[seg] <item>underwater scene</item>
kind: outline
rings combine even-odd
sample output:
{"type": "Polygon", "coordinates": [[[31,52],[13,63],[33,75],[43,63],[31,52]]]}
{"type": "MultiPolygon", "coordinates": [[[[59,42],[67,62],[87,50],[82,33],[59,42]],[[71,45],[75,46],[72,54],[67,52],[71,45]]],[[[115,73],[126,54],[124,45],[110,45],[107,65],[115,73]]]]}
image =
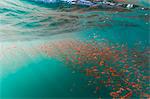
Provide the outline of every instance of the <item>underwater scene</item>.
{"type": "Polygon", "coordinates": [[[150,67],[149,62],[150,56],[150,43],[149,39],[150,35],[150,4],[149,0],[0,0],[0,99],[150,99],[150,67]]]}

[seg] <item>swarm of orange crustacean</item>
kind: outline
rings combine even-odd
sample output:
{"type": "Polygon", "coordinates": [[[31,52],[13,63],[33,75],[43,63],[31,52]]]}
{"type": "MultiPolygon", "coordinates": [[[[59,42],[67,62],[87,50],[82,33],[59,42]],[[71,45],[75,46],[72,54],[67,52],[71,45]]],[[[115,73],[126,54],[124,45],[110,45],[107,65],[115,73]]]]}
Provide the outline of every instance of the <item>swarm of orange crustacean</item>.
{"type": "Polygon", "coordinates": [[[99,94],[102,85],[109,89],[109,95],[113,98],[119,98],[124,99],[132,97],[149,97],[148,89],[149,90],[150,89],[149,78],[150,76],[148,71],[149,69],[149,48],[147,47],[142,47],[141,49],[141,45],[135,45],[134,47],[130,48],[126,45],[128,44],[111,43],[107,41],[101,42],[97,41],[93,39],[89,41],[69,40],[64,40],[56,42],[52,44],[45,45],[46,47],[42,50],[47,54],[52,56],[58,58],[60,61],[65,62],[66,65],[74,71],[79,72],[77,73],[82,73],[87,77],[94,78],[89,80],[90,83],[95,81],[98,83],[94,83],[95,91],[96,94],[99,94]]]}

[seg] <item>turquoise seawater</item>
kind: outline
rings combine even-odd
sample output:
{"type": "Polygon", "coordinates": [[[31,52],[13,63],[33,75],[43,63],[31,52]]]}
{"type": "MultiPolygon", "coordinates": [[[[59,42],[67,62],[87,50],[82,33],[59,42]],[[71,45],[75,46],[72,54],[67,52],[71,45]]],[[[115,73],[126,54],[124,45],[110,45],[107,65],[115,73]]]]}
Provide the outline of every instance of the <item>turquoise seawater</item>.
{"type": "MultiPolygon", "coordinates": [[[[89,98],[96,99],[99,95],[94,93],[94,86],[88,86],[88,77],[85,77],[85,75],[80,73],[74,73],[66,64],[54,57],[48,56],[44,54],[40,49],[39,51],[39,46],[63,40],[67,40],[71,39],[76,40],[87,41],[91,39],[91,36],[95,35],[99,37],[96,38],[97,42],[101,42],[101,40],[106,39],[114,43],[122,44],[126,44],[130,48],[134,48],[137,43],[141,43],[140,49],[144,49],[145,47],[149,47],[149,37],[150,13],[149,9],[142,9],[148,7],[149,5],[146,1],[143,3],[137,0],[137,5],[140,5],[141,7],[133,9],[108,9],[92,8],[81,6],[62,4],[63,3],[52,4],[39,2],[35,2],[31,0],[1,0],[0,3],[0,99],[34,99],[39,98],[43,99],[47,98],[51,99],[56,98],[70,98],[68,99],[77,98],[89,98]]],[[[101,93],[101,97],[105,99],[110,98],[107,88],[104,87],[101,93]]]]}

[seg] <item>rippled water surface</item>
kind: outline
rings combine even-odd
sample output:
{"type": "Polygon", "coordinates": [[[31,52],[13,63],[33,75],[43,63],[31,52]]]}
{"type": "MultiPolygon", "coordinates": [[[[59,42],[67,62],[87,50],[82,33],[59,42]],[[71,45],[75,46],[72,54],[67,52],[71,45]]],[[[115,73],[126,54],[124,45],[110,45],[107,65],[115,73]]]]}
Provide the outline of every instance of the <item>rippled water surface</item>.
{"type": "MultiPolygon", "coordinates": [[[[82,74],[79,73],[75,74],[67,67],[65,63],[61,61],[49,53],[50,49],[45,47],[43,52],[41,45],[42,46],[54,44],[51,48],[55,48],[55,46],[61,46],[61,44],[67,45],[70,40],[81,41],[90,41],[93,36],[96,42],[100,42],[104,40],[109,40],[106,42],[110,44],[113,43],[122,45],[126,45],[130,48],[134,48],[136,44],[140,44],[139,50],[142,50],[149,47],[149,19],[150,17],[149,4],[145,1],[138,3],[136,1],[136,4],[141,6],[136,8],[131,9],[123,8],[104,8],[88,7],[76,5],[71,5],[64,3],[47,3],[30,0],[1,0],[0,3],[0,83],[1,81],[0,90],[0,98],[6,99],[9,98],[11,99],[16,98],[44,98],[66,98],[71,97],[75,98],[80,97],[96,98],[100,96],[93,92],[94,87],[90,87],[87,83],[88,78],[87,78],[82,74]]],[[[107,89],[101,93],[102,97],[110,97],[108,93],[109,91],[107,89]]]]}

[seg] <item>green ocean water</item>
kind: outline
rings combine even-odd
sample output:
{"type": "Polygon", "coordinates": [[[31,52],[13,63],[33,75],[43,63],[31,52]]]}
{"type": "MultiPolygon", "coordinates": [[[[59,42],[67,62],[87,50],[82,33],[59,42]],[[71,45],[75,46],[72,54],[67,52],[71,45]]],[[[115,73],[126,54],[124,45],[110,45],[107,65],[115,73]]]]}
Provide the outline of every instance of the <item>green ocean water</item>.
{"type": "MultiPolygon", "coordinates": [[[[52,5],[43,3],[33,2],[26,0],[1,0],[0,3],[0,99],[21,99],[25,98],[30,99],[42,98],[40,99],[49,98],[47,99],[60,98],[58,99],[67,98],[71,99],[74,98],[90,98],[94,99],[99,96],[92,91],[95,87],[86,85],[89,78],[80,73],[75,73],[62,62],[57,59],[53,57],[48,57],[38,50],[38,46],[52,41],[62,40],[66,39],[85,40],[90,40],[92,35],[98,35],[97,41],[101,43],[101,40],[106,39],[116,43],[122,44],[126,44],[132,48],[137,43],[143,44],[139,48],[142,49],[149,46],[149,20],[150,14],[149,10],[142,10],[142,7],[147,7],[148,4],[138,4],[142,6],[141,8],[125,10],[119,12],[115,9],[91,9],[84,7],[76,6],[72,6],[64,4],[54,4],[52,5]],[[15,45],[18,48],[14,48],[15,45]]],[[[107,88],[104,87],[102,92],[100,93],[104,99],[110,98],[107,88]]]]}

